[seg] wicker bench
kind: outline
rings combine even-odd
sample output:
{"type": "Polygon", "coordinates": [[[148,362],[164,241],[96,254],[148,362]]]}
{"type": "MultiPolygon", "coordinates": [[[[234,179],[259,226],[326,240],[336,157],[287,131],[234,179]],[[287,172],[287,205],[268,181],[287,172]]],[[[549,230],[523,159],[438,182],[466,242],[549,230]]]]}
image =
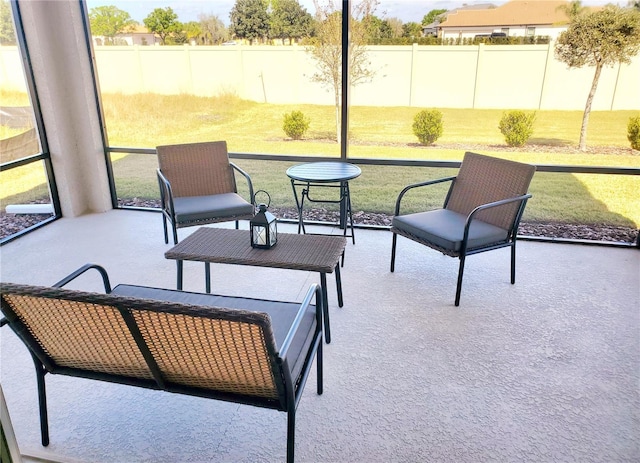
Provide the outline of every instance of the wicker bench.
{"type": "Polygon", "coordinates": [[[315,356],[317,369],[317,393],[322,395],[322,294],[318,285],[312,285],[302,303],[283,302],[195,293],[131,285],[119,285],[112,289],[106,271],[98,265],[87,264],[50,288],[0,282],[1,307],[4,315],[0,325],[8,324],[28,348],[35,362],[39,398],[42,445],[49,444],[45,383],[46,373],[81,377],[280,410],[287,413],[287,462],[294,462],[295,413],[315,356]],[[83,292],[62,287],[91,268],[100,271],[106,294],[83,292]]]}

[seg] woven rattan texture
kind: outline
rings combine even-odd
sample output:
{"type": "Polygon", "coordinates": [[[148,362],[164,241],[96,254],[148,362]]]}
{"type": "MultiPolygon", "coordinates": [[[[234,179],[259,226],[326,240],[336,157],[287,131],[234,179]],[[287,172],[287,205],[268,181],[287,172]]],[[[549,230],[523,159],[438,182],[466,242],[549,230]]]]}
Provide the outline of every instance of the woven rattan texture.
{"type": "Polygon", "coordinates": [[[242,230],[211,228],[201,228],[165,253],[165,257],[170,259],[257,266],[280,268],[328,273],[332,273],[340,258],[346,245],[346,238],[339,236],[285,234],[279,233],[276,247],[267,250],[251,248],[249,231],[242,230]]]}
{"type": "MultiPolygon", "coordinates": [[[[526,194],[535,171],[535,166],[497,158],[466,152],[451,193],[447,208],[467,216],[476,206],[500,200],[515,197],[526,194]]],[[[510,204],[489,209],[478,213],[475,217],[481,220],[507,230],[512,226],[520,204],[518,201],[510,204]]]]}
{"type": "Polygon", "coordinates": [[[261,312],[215,307],[208,307],[47,287],[0,283],[0,292],[4,301],[18,317],[42,348],[58,365],[136,378],[153,379],[145,361],[120,312],[125,311],[131,313],[164,378],[177,384],[261,397],[270,399],[279,397],[271,367],[276,364],[277,348],[269,316],[261,312]]]}
{"type": "Polygon", "coordinates": [[[158,146],[157,151],[160,170],[170,183],[174,197],[202,196],[237,192],[234,174],[229,162],[226,141],[217,141],[215,142],[158,146]]]}
{"type": "Polygon", "coordinates": [[[10,294],[2,294],[3,298],[10,306],[39,344],[42,349],[57,365],[67,367],[138,378],[153,379],[149,369],[136,343],[118,310],[112,306],[77,301],[10,294]]]}
{"type": "Polygon", "coordinates": [[[180,314],[161,313],[149,311],[134,311],[133,315],[144,338],[166,380],[178,384],[206,389],[267,398],[277,398],[278,394],[274,380],[266,342],[263,332],[271,326],[264,320],[265,327],[258,324],[188,316],[180,314]]]}

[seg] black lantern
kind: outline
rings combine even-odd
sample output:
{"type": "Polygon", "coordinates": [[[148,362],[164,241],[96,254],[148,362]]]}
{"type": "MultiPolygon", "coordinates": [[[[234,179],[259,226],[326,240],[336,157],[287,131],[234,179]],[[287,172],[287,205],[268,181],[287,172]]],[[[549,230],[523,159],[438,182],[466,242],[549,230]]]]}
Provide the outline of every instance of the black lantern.
{"type": "Polygon", "coordinates": [[[268,205],[264,204],[260,204],[258,207],[258,211],[250,221],[250,228],[251,246],[255,248],[269,249],[276,245],[277,241],[277,218],[267,210],[268,205]]]}

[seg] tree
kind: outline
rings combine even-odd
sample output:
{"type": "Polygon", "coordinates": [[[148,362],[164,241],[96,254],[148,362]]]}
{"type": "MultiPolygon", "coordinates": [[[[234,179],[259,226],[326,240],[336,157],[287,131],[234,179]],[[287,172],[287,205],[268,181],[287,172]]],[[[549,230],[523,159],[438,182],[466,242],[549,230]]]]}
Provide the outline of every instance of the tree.
{"type": "Polygon", "coordinates": [[[568,29],[559,36],[555,48],[555,57],[570,67],[580,68],[586,65],[595,67],[593,81],[587,98],[581,128],[579,146],[582,151],[586,150],[587,129],[592,103],[601,73],[604,66],[612,66],[617,63],[629,63],[631,58],[640,52],[640,12],[634,9],[622,8],[612,5],[608,5],[601,10],[576,16],[572,20],[568,29]]]}
{"type": "Polygon", "coordinates": [[[213,45],[222,43],[228,39],[228,32],[223,22],[216,15],[209,15],[201,14],[197,17],[200,22],[202,33],[201,38],[203,44],[213,45]]]}
{"type": "Polygon", "coordinates": [[[171,7],[154,9],[143,21],[146,27],[152,32],[159,36],[163,45],[167,43],[167,38],[182,31],[183,25],[177,20],[178,16],[174,12],[171,7]]]}
{"type": "Polygon", "coordinates": [[[403,29],[402,36],[411,38],[420,37],[422,33],[422,25],[415,22],[410,22],[403,24],[402,29],[403,29]]]}
{"type": "MultiPolygon", "coordinates": [[[[340,107],[342,88],[342,15],[334,5],[332,0],[326,0],[325,5],[320,5],[318,0],[313,0],[316,11],[316,34],[307,50],[317,62],[318,68],[316,73],[312,76],[312,80],[321,84],[333,92],[335,106],[336,140],[340,143],[340,107]]],[[[373,78],[375,72],[369,69],[370,63],[368,59],[366,47],[367,31],[361,19],[373,15],[379,0],[361,0],[361,2],[353,7],[351,22],[350,37],[348,47],[350,82],[352,86],[369,81],[373,78]]]]}
{"type": "Polygon", "coordinates": [[[200,23],[195,21],[191,21],[184,24],[183,32],[187,42],[193,41],[198,42],[198,40],[201,36],[203,32],[202,28],[200,23]]]}
{"type": "Polygon", "coordinates": [[[568,3],[558,6],[557,9],[565,12],[569,18],[571,20],[583,14],[589,10],[581,4],[583,3],[579,0],[573,0],[568,3]]]}
{"type": "Polygon", "coordinates": [[[7,45],[15,45],[16,41],[11,9],[9,2],[4,0],[0,0],[0,44],[7,45]]]}
{"type": "Polygon", "coordinates": [[[368,43],[375,44],[380,43],[381,39],[393,37],[393,33],[391,26],[387,20],[383,20],[372,14],[366,16],[362,19],[362,23],[366,31],[368,43]]]}
{"type": "Polygon", "coordinates": [[[136,22],[130,18],[129,13],[111,5],[112,6],[100,6],[91,9],[89,14],[90,26],[93,35],[101,36],[105,37],[105,45],[111,45],[115,44],[115,35],[126,32],[134,27],[136,22]]]}
{"type": "Polygon", "coordinates": [[[241,39],[248,39],[252,45],[255,40],[267,38],[269,31],[269,15],[267,9],[267,2],[263,0],[237,0],[230,13],[230,30],[232,34],[241,39]]]}
{"type": "Polygon", "coordinates": [[[442,14],[447,12],[449,10],[443,9],[435,9],[430,11],[424,16],[422,21],[422,25],[428,25],[434,22],[438,16],[442,15],[442,14]]]}
{"type": "Polygon", "coordinates": [[[393,17],[386,20],[391,30],[392,36],[393,38],[400,37],[403,35],[403,21],[398,18],[393,17]]]}
{"type": "Polygon", "coordinates": [[[275,38],[280,38],[284,44],[285,39],[289,39],[290,42],[310,35],[313,18],[309,12],[299,4],[298,0],[278,0],[274,6],[270,18],[270,37],[275,38]]]}

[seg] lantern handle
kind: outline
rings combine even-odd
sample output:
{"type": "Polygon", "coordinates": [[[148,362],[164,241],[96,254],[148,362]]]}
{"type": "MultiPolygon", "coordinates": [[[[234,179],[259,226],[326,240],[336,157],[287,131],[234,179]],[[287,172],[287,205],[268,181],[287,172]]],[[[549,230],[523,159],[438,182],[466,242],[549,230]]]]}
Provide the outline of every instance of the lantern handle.
{"type": "MultiPolygon", "coordinates": [[[[269,207],[271,202],[271,198],[268,192],[264,190],[259,190],[254,193],[254,201],[258,195],[258,193],[262,193],[261,192],[267,195],[268,199],[267,208],[269,207]]],[[[259,207],[257,202],[254,202],[254,205],[254,206],[257,210],[258,208],[259,207]]]]}

